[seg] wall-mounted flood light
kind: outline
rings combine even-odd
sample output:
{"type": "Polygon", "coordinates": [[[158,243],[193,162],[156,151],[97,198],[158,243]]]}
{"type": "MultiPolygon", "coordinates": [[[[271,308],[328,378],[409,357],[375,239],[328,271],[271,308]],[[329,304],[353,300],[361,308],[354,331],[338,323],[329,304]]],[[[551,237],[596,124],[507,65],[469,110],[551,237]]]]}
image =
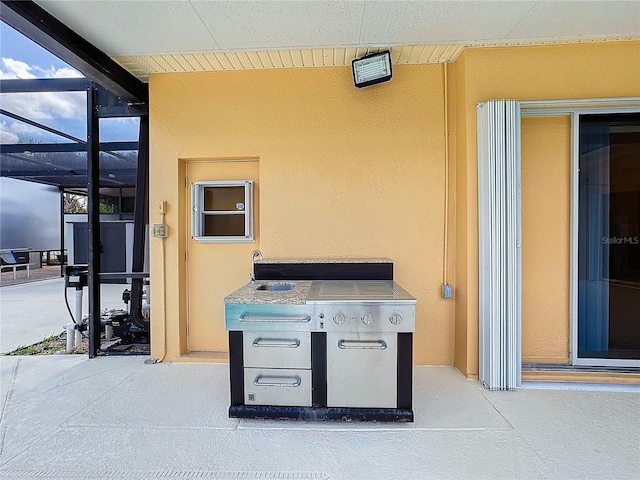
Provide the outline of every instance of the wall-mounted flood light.
{"type": "Polygon", "coordinates": [[[355,86],[359,88],[391,80],[392,75],[391,60],[389,50],[384,52],[374,53],[352,61],[352,67],[355,86]]]}

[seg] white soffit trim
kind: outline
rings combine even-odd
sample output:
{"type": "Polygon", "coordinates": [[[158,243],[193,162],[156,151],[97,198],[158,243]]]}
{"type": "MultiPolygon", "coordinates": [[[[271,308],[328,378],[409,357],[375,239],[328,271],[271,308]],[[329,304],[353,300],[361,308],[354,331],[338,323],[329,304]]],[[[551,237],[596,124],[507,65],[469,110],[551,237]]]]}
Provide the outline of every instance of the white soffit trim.
{"type": "Polygon", "coordinates": [[[390,50],[393,64],[434,64],[455,61],[463,50],[464,45],[422,45],[418,46],[398,46],[391,48],[386,46],[366,47],[340,47],[332,48],[247,51],[236,51],[154,55],[142,56],[117,56],[112,58],[137,77],[146,80],[150,74],[159,73],[193,72],[239,70],[318,67],[337,66],[351,66],[351,61],[371,53],[390,50]]]}
{"type": "Polygon", "coordinates": [[[391,51],[392,63],[396,65],[435,64],[456,61],[465,48],[473,48],[556,45],[629,41],[640,41],[640,36],[621,37],[613,37],[570,39],[515,40],[500,42],[473,42],[462,44],[441,44],[358,47],[345,47],[294,49],[198,52],[148,55],[116,56],[112,58],[137,77],[146,81],[150,74],[163,73],[195,72],[258,69],[297,68],[336,66],[350,66],[353,59],[359,58],[367,54],[387,50],[391,51]]]}

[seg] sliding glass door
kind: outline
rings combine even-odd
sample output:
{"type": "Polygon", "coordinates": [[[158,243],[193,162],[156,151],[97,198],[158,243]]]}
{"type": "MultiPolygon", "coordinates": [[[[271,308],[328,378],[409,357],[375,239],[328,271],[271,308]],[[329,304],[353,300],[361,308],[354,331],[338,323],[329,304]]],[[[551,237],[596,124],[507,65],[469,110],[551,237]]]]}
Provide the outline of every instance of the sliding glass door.
{"type": "Polygon", "coordinates": [[[640,114],[579,115],[578,206],[578,285],[577,362],[595,365],[640,365],[640,114]]]}

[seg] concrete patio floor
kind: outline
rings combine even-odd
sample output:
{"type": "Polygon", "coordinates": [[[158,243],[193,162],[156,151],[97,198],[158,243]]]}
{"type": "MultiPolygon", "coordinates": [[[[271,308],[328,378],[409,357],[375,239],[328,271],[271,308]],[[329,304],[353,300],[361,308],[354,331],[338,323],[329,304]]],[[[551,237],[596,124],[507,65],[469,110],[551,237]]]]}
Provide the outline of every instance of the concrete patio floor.
{"type": "Polygon", "coordinates": [[[489,392],[451,367],[415,367],[414,396],[415,424],[241,420],[228,418],[228,364],[163,363],[152,365],[143,363],[147,357],[104,357],[91,360],[81,354],[25,357],[0,357],[0,478],[83,478],[352,479],[539,479],[619,479],[640,477],[640,391],[636,385],[570,389],[557,384],[553,389],[527,388],[512,392],[489,392]]]}

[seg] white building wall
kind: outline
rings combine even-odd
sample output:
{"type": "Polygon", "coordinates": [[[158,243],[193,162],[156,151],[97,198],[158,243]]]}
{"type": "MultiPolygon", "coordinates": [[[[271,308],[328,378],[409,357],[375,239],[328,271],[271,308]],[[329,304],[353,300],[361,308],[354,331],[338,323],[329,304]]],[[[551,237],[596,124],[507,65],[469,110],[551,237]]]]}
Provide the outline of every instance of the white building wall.
{"type": "Polygon", "coordinates": [[[49,186],[5,177],[0,179],[0,249],[18,249],[27,248],[39,250],[55,250],[60,248],[61,241],[60,234],[60,193],[57,187],[49,186]]]}

